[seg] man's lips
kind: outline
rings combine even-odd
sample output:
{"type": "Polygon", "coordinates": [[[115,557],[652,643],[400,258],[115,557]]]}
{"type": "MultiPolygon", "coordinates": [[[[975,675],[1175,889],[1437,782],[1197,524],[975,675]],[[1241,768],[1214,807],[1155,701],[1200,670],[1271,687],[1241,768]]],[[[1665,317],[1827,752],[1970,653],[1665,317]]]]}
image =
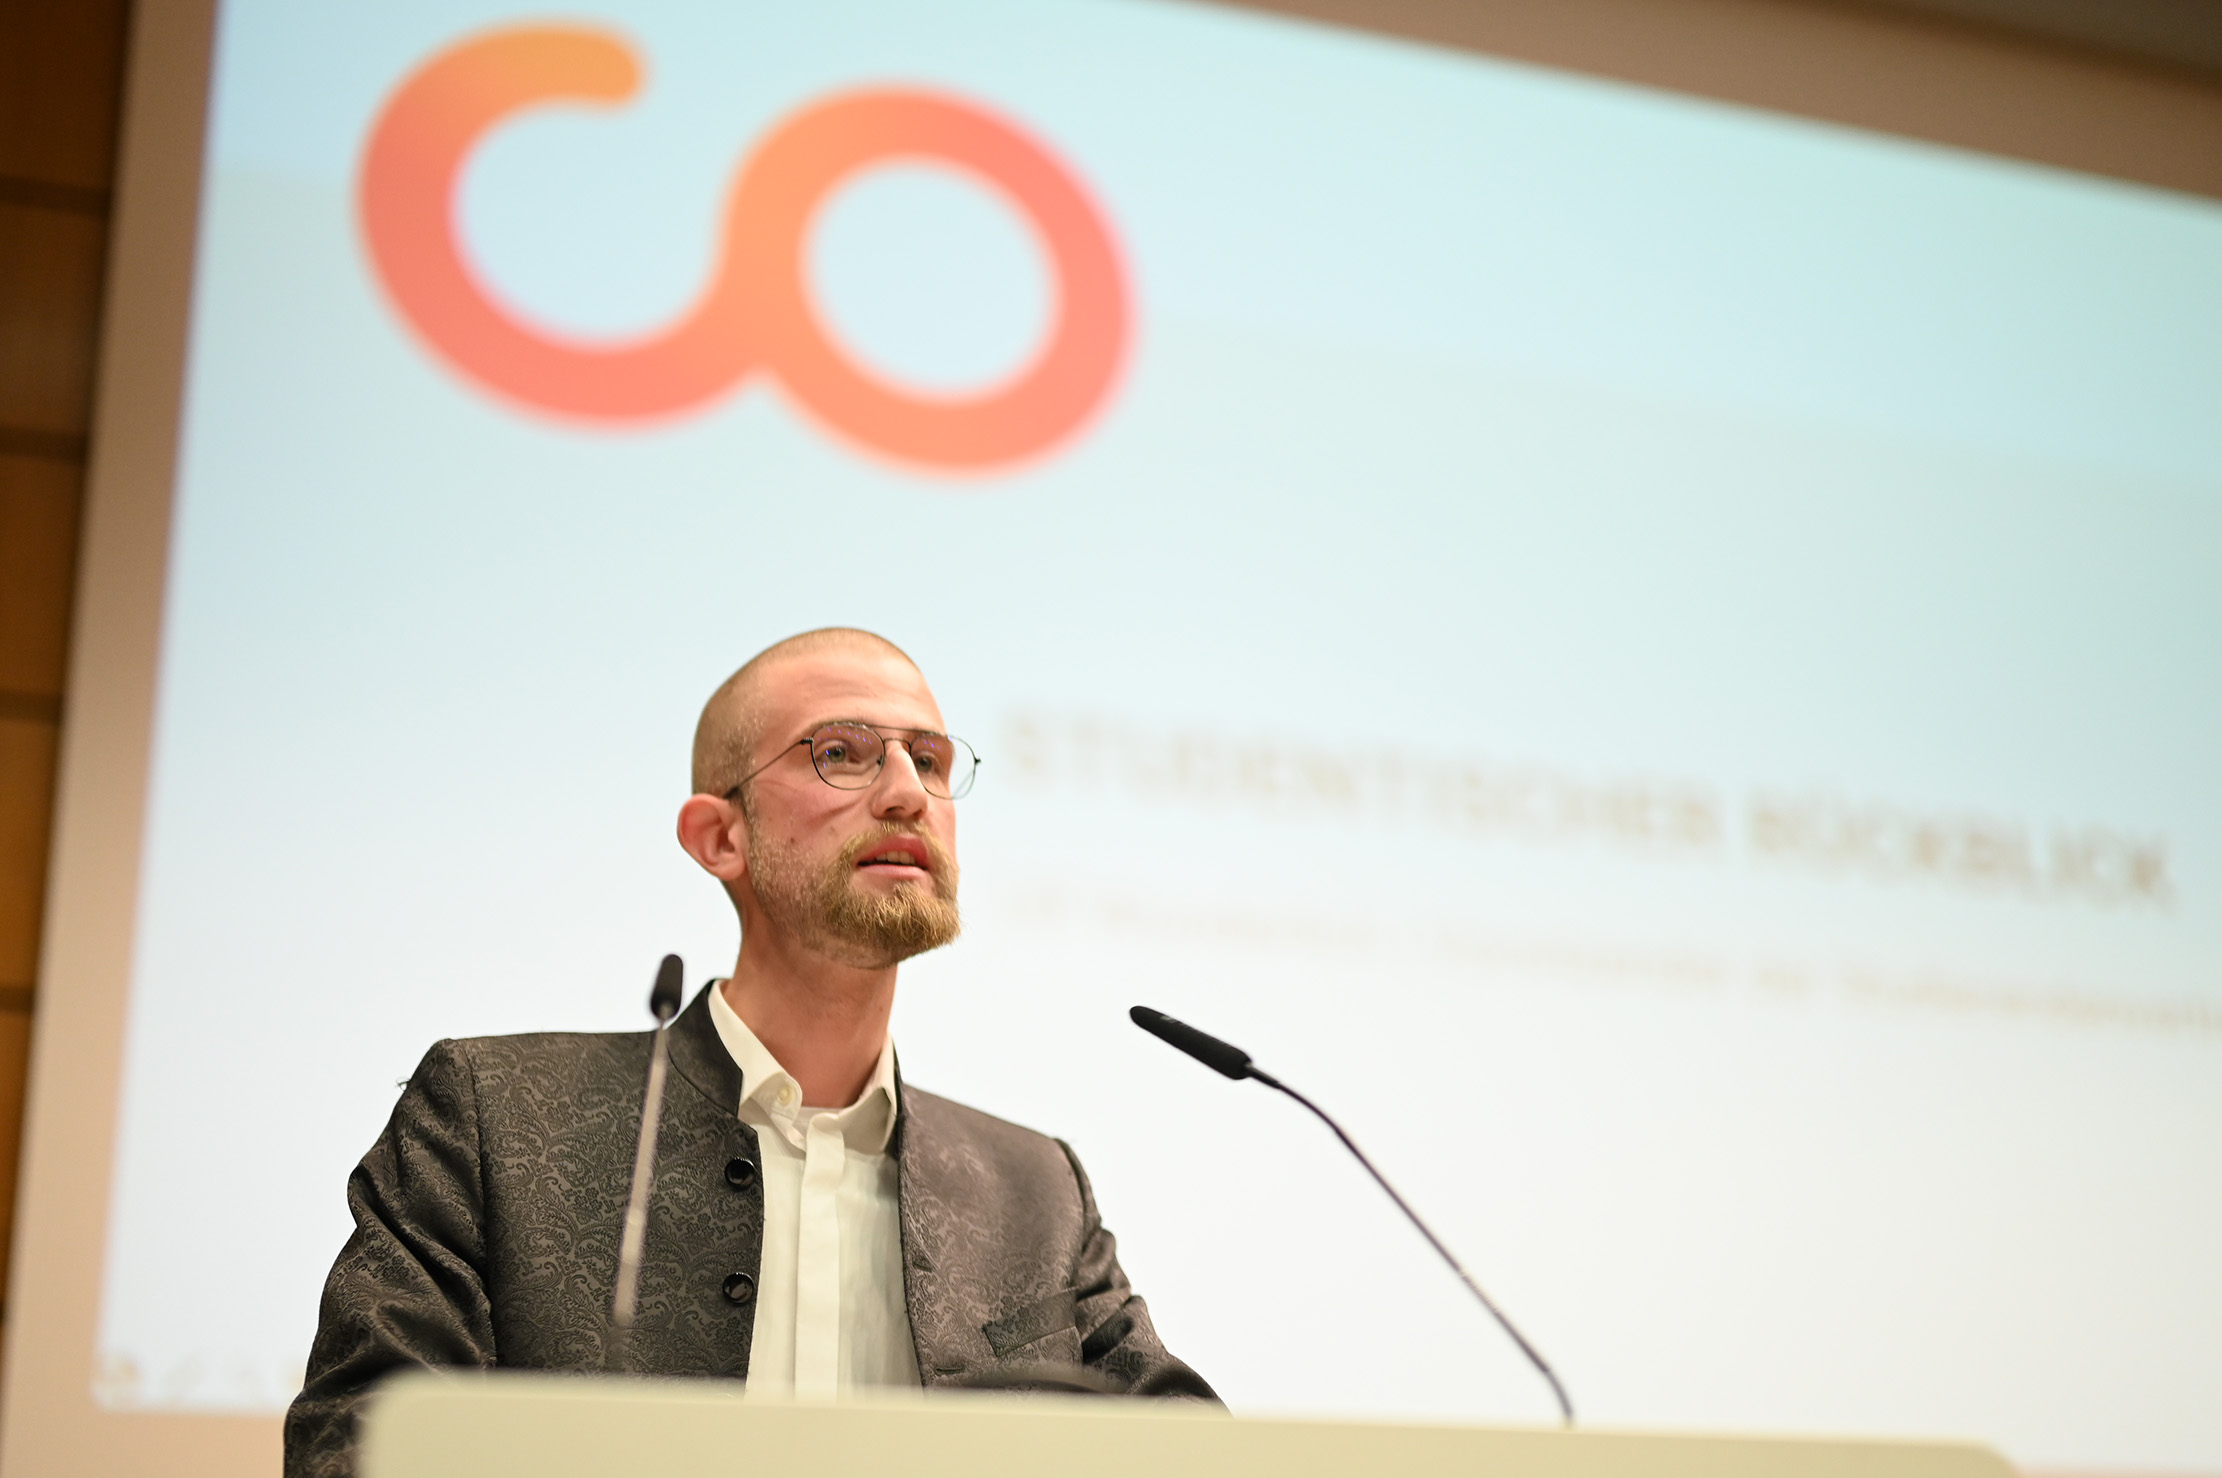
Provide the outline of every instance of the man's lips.
{"type": "Polygon", "coordinates": [[[931,871],[930,851],[921,840],[914,838],[895,838],[876,844],[860,856],[856,865],[860,869],[868,868],[885,871],[914,871],[923,873],[931,871]]]}

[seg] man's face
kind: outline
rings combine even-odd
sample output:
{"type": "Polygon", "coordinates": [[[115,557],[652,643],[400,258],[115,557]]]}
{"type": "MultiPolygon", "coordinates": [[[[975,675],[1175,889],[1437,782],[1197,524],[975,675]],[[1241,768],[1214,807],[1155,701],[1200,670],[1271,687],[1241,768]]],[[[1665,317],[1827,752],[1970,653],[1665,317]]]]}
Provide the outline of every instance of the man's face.
{"type": "Polygon", "coordinates": [[[868,647],[836,647],[789,658],[767,671],[762,686],[766,723],[749,766],[767,766],[748,786],[747,875],[765,920],[809,950],[857,967],[882,968],[953,939],[958,931],[954,802],[927,793],[903,745],[890,741],[880,772],[866,790],[841,790],[821,780],[800,740],[829,720],[862,720],[896,740],[916,730],[942,731],[941,714],[920,672],[903,660],[868,647]]]}

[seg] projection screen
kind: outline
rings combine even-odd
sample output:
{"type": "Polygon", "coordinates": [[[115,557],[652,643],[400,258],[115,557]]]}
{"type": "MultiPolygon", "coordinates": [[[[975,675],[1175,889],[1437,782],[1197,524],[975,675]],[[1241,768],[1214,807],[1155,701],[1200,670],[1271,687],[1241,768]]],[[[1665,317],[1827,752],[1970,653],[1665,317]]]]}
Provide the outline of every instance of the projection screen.
{"type": "Polygon", "coordinates": [[[671,838],[696,708],[727,672],[770,640],[826,623],[880,630],[917,657],[984,769],[960,811],[965,937],[905,968],[895,1027],[905,1078],[1073,1141],[1162,1332],[1241,1411],[1543,1423],[1549,1395],[1335,1143],[1289,1104],[1178,1059],[1122,1019],[1140,1001],[1232,1038],[1333,1109],[1556,1363],[1595,1426],[1974,1437],[2037,1469],[2222,1472],[2222,765],[2222,207],[2204,200],[1527,66],[1203,6],[1135,1],[602,5],[549,14],[457,0],[347,8],[232,0],[217,33],[92,1394],[110,1412],[274,1415],[297,1389],[353,1166],[434,1039],[530,1029],[633,1030],[657,958],[678,951],[698,984],[733,961],[731,910],[671,838]]]}

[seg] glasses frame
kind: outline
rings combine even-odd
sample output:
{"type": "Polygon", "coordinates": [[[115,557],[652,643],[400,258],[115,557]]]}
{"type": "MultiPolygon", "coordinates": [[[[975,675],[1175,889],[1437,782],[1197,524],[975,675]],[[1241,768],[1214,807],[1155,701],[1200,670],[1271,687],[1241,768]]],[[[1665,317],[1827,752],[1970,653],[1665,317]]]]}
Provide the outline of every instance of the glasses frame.
{"type": "Polygon", "coordinates": [[[884,726],[857,719],[840,718],[822,721],[731,787],[722,797],[729,802],[736,800],[744,786],[800,747],[810,751],[813,771],[824,784],[848,794],[871,789],[885,769],[887,748],[899,744],[910,758],[916,775],[916,759],[911,747],[919,738],[940,738],[962,748],[973,760],[961,792],[952,788],[940,795],[932,791],[921,774],[919,783],[932,797],[957,801],[970,793],[984,760],[968,742],[945,732],[898,726],[884,726]],[[882,743],[882,754],[872,779],[862,786],[837,785],[819,766],[814,744],[820,731],[834,726],[851,726],[869,731],[882,743]],[[902,739],[893,735],[909,735],[902,739]]]}

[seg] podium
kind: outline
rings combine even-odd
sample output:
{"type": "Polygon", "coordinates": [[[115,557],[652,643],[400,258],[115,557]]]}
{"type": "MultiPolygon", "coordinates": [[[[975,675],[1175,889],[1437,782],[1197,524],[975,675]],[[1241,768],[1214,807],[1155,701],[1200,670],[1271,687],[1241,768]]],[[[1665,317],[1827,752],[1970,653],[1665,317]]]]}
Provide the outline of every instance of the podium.
{"type": "Polygon", "coordinates": [[[362,1478],[625,1478],[701,1473],[888,1474],[909,1478],[1135,1478],[1214,1478],[1271,1473],[1277,1478],[1466,1478],[1482,1473],[1494,1478],[2014,1478],[2003,1458],[1977,1445],[1723,1437],[1247,1418],[1166,1402],[1064,1396],[897,1392],[828,1404],[752,1399],[725,1382],[475,1372],[407,1374],[383,1387],[366,1416],[361,1457],[362,1478]]]}

